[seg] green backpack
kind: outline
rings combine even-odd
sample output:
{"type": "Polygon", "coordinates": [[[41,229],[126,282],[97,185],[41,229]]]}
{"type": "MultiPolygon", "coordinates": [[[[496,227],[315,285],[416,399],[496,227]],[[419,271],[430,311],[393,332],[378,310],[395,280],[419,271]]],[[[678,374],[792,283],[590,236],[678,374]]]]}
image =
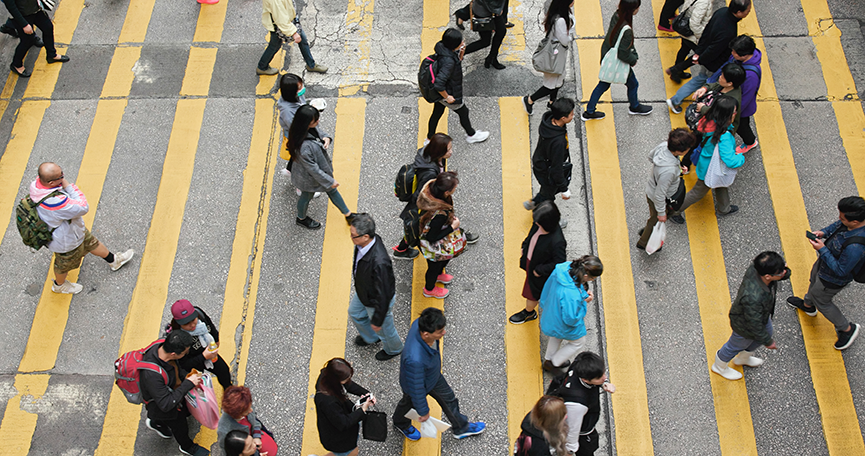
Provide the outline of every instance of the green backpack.
{"type": "Polygon", "coordinates": [[[62,195],[60,191],[54,191],[36,203],[31,200],[29,196],[22,198],[16,208],[16,221],[18,230],[25,245],[34,249],[38,250],[52,241],[54,228],[52,228],[41,219],[38,214],[37,209],[44,201],[53,196],[62,195]]]}

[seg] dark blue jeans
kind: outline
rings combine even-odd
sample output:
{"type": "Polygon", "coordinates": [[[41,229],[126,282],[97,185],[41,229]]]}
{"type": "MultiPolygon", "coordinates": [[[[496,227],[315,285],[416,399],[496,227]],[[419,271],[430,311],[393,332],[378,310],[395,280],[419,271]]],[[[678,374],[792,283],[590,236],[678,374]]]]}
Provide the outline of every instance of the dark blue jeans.
{"type": "MultiPolygon", "coordinates": [[[[631,68],[626,82],[628,102],[631,109],[637,108],[640,104],[637,93],[639,84],[631,68]]],[[[611,84],[600,80],[593,92],[586,108],[586,112],[590,113],[594,113],[596,109],[596,106],[601,96],[610,88],[611,84]]]]}
{"type": "MultiPolygon", "coordinates": [[[[441,407],[451,425],[454,434],[458,434],[465,431],[468,426],[468,418],[464,415],[460,413],[458,401],[453,391],[445,379],[441,374],[436,384],[428,394],[433,397],[441,407]]],[[[411,396],[404,392],[403,396],[397,405],[394,412],[392,419],[395,426],[402,430],[408,429],[412,421],[404,416],[410,409],[414,408],[412,401],[411,396]]]]}
{"type": "MultiPolygon", "coordinates": [[[[271,61],[282,45],[282,42],[279,37],[275,32],[270,32],[270,41],[261,58],[258,64],[258,68],[262,70],[267,69],[271,61]]],[[[299,48],[307,67],[310,68],[315,68],[315,61],[312,56],[307,38],[302,29],[298,26],[298,32],[301,38],[301,42],[298,44],[299,48]]]]}

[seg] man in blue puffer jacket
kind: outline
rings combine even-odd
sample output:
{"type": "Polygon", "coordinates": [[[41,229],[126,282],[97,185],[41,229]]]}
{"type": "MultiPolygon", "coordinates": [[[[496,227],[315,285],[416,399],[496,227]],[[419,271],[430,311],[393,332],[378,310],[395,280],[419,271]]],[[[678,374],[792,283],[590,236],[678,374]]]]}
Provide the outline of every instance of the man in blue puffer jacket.
{"type": "Polygon", "coordinates": [[[397,405],[392,418],[394,425],[411,441],[419,441],[421,434],[404,415],[412,408],[420,415],[419,422],[424,422],[430,418],[430,411],[427,400],[427,395],[432,396],[441,407],[451,424],[454,438],[459,439],[482,433],[485,429],[485,422],[469,422],[467,417],[460,413],[458,400],[441,372],[441,358],[439,348],[439,341],[445,334],[446,319],[441,310],[429,306],[422,312],[419,318],[414,321],[408,333],[401,357],[399,382],[404,395],[397,405]]]}

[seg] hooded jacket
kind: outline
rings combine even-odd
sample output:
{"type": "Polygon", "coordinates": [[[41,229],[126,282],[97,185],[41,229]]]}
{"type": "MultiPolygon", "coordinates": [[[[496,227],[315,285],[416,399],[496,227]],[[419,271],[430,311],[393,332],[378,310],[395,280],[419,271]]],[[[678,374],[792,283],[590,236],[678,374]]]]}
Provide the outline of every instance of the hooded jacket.
{"type": "Polygon", "coordinates": [[[454,50],[449,49],[440,41],[434,46],[434,51],[437,56],[438,69],[435,74],[435,81],[431,89],[436,92],[440,92],[444,91],[455,98],[454,105],[460,105],[463,101],[463,74],[460,57],[454,50]]]}
{"type": "Polygon", "coordinates": [[[666,141],[661,143],[650,152],[648,156],[649,161],[653,164],[652,171],[647,182],[646,189],[646,195],[652,201],[659,216],[666,216],[666,199],[672,197],[678,189],[680,176],[681,166],[679,159],[673,155],[668,148],[668,144],[666,141]]]}
{"type": "Polygon", "coordinates": [[[307,101],[303,95],[300,95],[297,102],[286,101],[280,96],[277,103],[277,107],[279,112],[279,124],[283,130],[283,134],[286,139],[288,138],[289,131],[291,124],[298,109],[307,103],[307,101]]]}
{"type": "MultiPolygon", "coordinates": [[[[371,319],[371,324],[375,326],[382,326],[390,307],[390,303],[395,294],[395,278],[390,257],[381,237],[375,234],[373,244],[370,249],[356,264],[354,275],[355,288],[358,298],[365,307],[374,308],[374,313],[371,319]]],[[[354,247],[353,265],[357,257],[358,249],[354,247]]]]}
{"type": "Polygon", "coordinates": [[[818,251],[820,265],[817,276],[823,281],[832,285],[837,288],[844,287],[853,280],[853,274],[865,265],[862,260],[865,256],[865,245],[853,243],[844,248],[843,245],[847,239],[857,236],[861,237],[865,236],[865,227],[861,227],[851,231],[838,220],[822,230],[825,237],[825,246],[818,251]]]}
{"type": "Polygon", "coordinates": [[[405,344],[400,361],[399,383],[403,392],[411,397],[413,407],[421,417],[429,413],[429,407],[427,401],[427,394],[433,389],[441,375],[441,360],[439,348],[439,341],[435,342],[433,347],[429,345],[421,338],[417,318],[412,324],[406,338],[405,344]]]}
{"type": "Polygon", "coordinates": [[[184,397],[195,385],[186,378],[187,372],[177,365],[177,361],[173,362],[165,362],[157,355],[161,344],[153,347],[144,354],[141,360],[159,365],[167,375],[169,384],[165,383],[161,374],[143,369],[139,372],[139,383],[148,418],[158,421],[171,421],[178,417],[181,407],[185,405],[184,397]],[[176,379],[182,379],[179,385],[176,384],[176,379]]]}
{"type": "Polygon", "coordinates": [[[540,305],[542,309],[540,321],[540,329],[547,336],[565,340],[578,340],[586,335],[584,320],[586,313],[586,301],[588,294],[584,288],[577,286],[569,273],[571,262],[564,262],[557,265],[544,287],[540,299],[540,305]]]}
{"type": "Polygon", "coordinates": [[[449,234],[454,231],[450,224],[455,216],[452,203],[441,200],[431,195],[430,186],[433,181],[429,180],[423,187],[418,195],[417,202],[417,206],[420,212],[420,220],[419,220],[423,238],[432,243],[440,240],[449,234]],[[429,229],[424,232],[425,228],[429,223],[429,229]]]}
{"type": "Polygon", "coordinates": [[[569,145],[566,126],[557,126],[552,123],[552,110],[544,114],[538,130],[539,134],[539,139],[532,158],[533,173],[541,186],[555,188],[557,193],[568,191],[569,182],[565,178],[563,165],[565,161],[570,162],[569,145]]]}
{"type": "Polygon", "coordinates": [[[729,12],[729,7],[722,7],[713,13],[711,18],[706,26],[695,50],[695,54],[699,56],[699,63],[711,72],[717,71],[731,55],[729,44],[738,34],[738,22],[741,20],[729,12]]]}
{"type": "Polygon", "coordinates": [[[738,290],[737,295],[731,306],[729,317],[732,330],[743,337],[760,343],[765,346],[772,344],[772,334],[766,330],[766,326],[775,309],[777,282],[773,281],[768,286],[763,282],[752,263],[747,270],[738,290]]]}
{"type": "Polygon", "coordinates": [[[327,192],[336,182],[333,176],[333,166],[330,158],[323,146],[323,136],[318,132],[317,127],[309,130],[305,139],[300,147],[299,153],[292,154],[293,165],[291,175],[292,184],[303,192],[327,192]]]}
{"type": "MultiPolygon", "coordinates": [[[[736,141],[733,132],[733,125],[730,125],[725,133],[722,134],[718,143],[720,158],[727,167],[735,169],[741,167],[745,161],[744,155],[735,153],[736,141]]],[[[711,138],[706,141],[705,136],[714,136],[704,132],[704,142],[700,152],[698,160],[695,167],[698,179],[705,180],[705,175],[715,149],[715,144],[711,138]]]]}
{"type": "Polygon", "coordinates": [[[62,193],[48,198],[37,207],[37,212],[41,220],[53,229],[52,240],[46,247],[51,251],[57,253],[64,253],[72,251],[82,244],[85,234],[85,226],[82,216],[90,210],[86,197],[75,184],[71,184],[64,188],[58,187],[48,188],[43,186],[38,178],[30,184],[29,195],[31,200],[35,203],[55,191],[62,193]]]}

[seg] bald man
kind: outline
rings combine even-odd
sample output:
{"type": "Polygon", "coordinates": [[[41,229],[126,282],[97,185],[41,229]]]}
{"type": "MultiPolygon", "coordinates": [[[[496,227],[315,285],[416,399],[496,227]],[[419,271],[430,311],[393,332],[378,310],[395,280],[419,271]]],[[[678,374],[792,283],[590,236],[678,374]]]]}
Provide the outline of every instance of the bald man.
{"type": "Polygon", "coordinates": [[[53,239],[46,247],[55,254],[54,267],[55,279],[51,290],[56,293],[75,294],[83,290],[83,285],[66,280],[69,271],[79,268],[82,260],[87,253],[93,254],[107,261],[114,272],[132,259],[135,252],[131,249],[115,255],[103,244],[95,238],[85,226],[82,216],[90,210],[85,196],[76,185],[69,182],[65,179],[62,169],[56,163],[46,162],[39,166],[37,179],[30,184],[30,198],[35,204],[50,194],[37,208],[38,216],[53,229],[53,239]]]}

